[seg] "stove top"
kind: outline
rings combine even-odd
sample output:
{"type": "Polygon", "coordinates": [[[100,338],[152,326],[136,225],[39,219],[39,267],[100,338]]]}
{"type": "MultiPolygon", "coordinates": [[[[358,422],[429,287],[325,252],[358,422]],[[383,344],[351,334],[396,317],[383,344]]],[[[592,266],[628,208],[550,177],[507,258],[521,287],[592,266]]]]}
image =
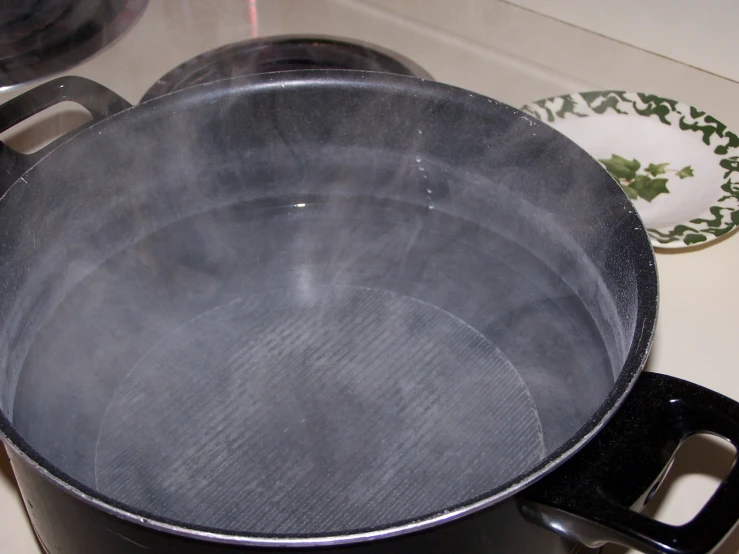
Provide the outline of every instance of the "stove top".
{"type": "Polygon", "coordinates": [[[130,28],[144,11],[148,0],[6,0],[0,8],[0,28],[3,32],[0,38],[0,90],[40,79],[63,71],[87,59],[111,44],[130,28]]]}
{"type": "MultiPolygon", "coordinates": [[[[80,75],[98,81],[134,104],[159,80],[173,79],[171,90],[225,76],[222,67],[205,69],[188,64],[202,56],[245,42],[277,36],[320,37],[338,36],[388,49],[421,65],[437,80],[474,91],[517,107],[544,98],[588,90],[622,90],[645,91],[700,107],[734,130],[739,129],[739,112],[736,108],[739,81],[729,69],[738,67],[730,43],[739,39],[730,31],[734,20],[728,2],[694,3],[683,9],[690,17],[674,18],[670,0],[620,3],[525,0],[236,0],[0,0],[0,102],[5,102],[31,87],[17,83],[45,80],[57,73],[80,75]],[[43,22],[59,21],[70,6],[79,14],[93,6],[107,6],[106,27],[88,35],[76,31],[74,40],[53,39],[62,46],[52,49],[27,42],[11,51],[8,44],[28,36],[29,29],[54,34],[43,22]],[[18,17],[33,5],[34,19],[18,17]],[[44,60],[41,52],[54,53],[44,60]]],[[[733,347],[736,333],[734,288],[739,269],[739,238],[733,237],[698,252],[659,255],[660,317],[648,369],[682,377],[739,399],[739,379],[733,347]]],[[[3,522],[3,551],[19,554],[40,554],[6,461],[0,457],[0,518],[3,522]]],[[[677,483],[664,502],[660,515],[668,521],[688,521],[692,509],[710,496],[716,483],[711,475],[696,475],[677,483]]],[[[718,554],[739,554],[739,533],[720,548],[718,554]]],[[[7,133],[8,138],[32,131],[33,125],[18,125],[7,133]]],[[[70,110],[76,106],[67,104],[47,109],[45,123],[53,109],[70,110]]]]}

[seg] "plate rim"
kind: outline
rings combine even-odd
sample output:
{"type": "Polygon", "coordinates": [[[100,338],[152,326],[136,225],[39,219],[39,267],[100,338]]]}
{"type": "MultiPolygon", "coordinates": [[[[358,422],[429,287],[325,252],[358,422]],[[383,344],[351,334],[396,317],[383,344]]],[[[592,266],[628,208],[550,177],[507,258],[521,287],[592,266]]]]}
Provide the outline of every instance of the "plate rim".
{"type": "Polygon", "coordinates": [[[649,93],[614,90],[591,90],[552,96],[527,103],[520,110],[556,128],[552,123],[574,117],[594,117],[602,115],[622,115],[632,117],[647,117],[683,132],[691,131],[703,133],[702,143],[718,157],[718,163],[724,172],[722,182],[717,184],[717,199],[706,209],[691,218],[670,227],[651,228],[644,224],[653,247],[664,249],[694,248],[722,238],[739,227],[739,137],[728,129],[726,125],[706,112],[686,103],[649,93]],[[671,115],[675,120],[668,119],[671,115]]]}

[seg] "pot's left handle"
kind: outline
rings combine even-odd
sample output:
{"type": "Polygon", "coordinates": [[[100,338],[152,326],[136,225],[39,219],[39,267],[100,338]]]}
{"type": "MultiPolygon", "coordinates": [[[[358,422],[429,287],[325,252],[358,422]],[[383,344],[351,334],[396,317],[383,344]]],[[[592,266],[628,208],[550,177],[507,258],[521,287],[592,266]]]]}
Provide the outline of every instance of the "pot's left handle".
{"type": "Polygon", "coordinates": [[[622,406],[607,425],[574,457],[519,495],[519,507],[527,519],[591,547],[613,542],[651,554],[708,554],[717,547],[739,522],[739,463],[735,462],[716,491],[694,518],[684,525],[674,526],[653,519],[638,512],[653,494],[663,479],[680,444],[688,437],[697,433],[708,433],[724,438],[739,449],[739,403],[695,384],[665,375],[646,373],[641,375],[622,406]]]}
{"type": "MultiPolygon", "coordinates": [[[[73,76],[65,76],[44,83],[11,99],[0,106],[0,132],[3,132],[34,115],[56,104],[66,101],[78,103],[89,111],[92,116],[91,124],[132,106],[126,100],[102,85],[85,78],[73,76]]],[[[61,137],[53,143],[32,154],[24,154],[17,152],[0,141],[0,195],[26,171],[51,150],[57,142],[66,138],[61,137]]],[[[69,133],[79,132],[79,127],[69,133]]]]}

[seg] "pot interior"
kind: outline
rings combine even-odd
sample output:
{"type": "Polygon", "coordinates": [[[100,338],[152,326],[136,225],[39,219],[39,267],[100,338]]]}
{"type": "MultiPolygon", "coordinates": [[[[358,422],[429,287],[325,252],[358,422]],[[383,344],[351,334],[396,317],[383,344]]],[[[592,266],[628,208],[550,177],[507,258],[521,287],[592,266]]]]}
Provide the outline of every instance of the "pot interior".
{"type": "Polygon", "coordinates": [[[654,301],[654,272],[648,240],[625,195],[597,164],[563,137],[506,106],[450,87],[397,77],[355,73],[308,72],[200,88],[150,102],[94,126],[57,149],[13,187],[0,204],[4,252],[0,274],[2,282],[2,411],[25,441],[48,462],[85,487],[132,509],[184,524],[246,534],[301,536],[349,533],[423,518],[501,491],[589,426],[634,354],[634,337],[650,321],[640,311],[654,301]]]}

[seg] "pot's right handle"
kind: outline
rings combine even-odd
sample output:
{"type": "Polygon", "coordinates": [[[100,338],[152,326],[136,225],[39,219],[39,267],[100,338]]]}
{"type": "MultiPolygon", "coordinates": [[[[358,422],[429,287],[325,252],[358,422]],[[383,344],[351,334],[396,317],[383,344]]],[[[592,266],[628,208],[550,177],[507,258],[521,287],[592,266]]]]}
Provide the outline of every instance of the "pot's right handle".
{"type": "Polygon", "coordinates": [[[706,554],[714,550],[733,529],[739,519],[739,465],[735,461],[727,476],[699,513],[688,523],[678,526],[662,523],[637,512],[646,502],[662,480],[681,442],[695,433],[708,433],[724,438],[739,449],[739,403],[695,384],[661,374],[643,373],[613,418],[585,447],[570,460],[519,495],[519,506],[525,518],[593,548],[611,541],[650,554],[706,554]]]}
{"type": "MultiPolygon", "coordinates": [[[[73,76],[66,76],[49,81],[19,95],[0,105],[0,132],[4,132],[21,122],[51,106],[66,101],[71,101],[79,104],[88,110],[92,116],[91,124],[132,106],[126,100],[102,85],[85,78],[73,76]]],[[[0,141],[0,194],[54,147],[54,142],[31,154],[21,154],[0,141]]],[[[80,127],[69,133],[79,133],[80,127]]]]}

